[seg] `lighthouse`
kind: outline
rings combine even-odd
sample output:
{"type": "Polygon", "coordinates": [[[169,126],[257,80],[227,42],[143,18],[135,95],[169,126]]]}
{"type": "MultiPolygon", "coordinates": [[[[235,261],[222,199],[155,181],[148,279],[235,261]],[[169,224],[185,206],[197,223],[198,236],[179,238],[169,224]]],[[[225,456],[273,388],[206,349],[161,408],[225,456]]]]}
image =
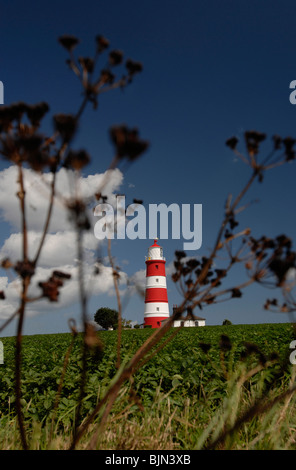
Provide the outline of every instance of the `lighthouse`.
{"type": "Polygon", "coordinates": [[[144,326],[151,326],[153,328],[157,328],[161,327],[161,321],[167,319],[169,316],[169,311],[167,291],[165,267],[165,259],[163,255],[163,249],[157,243],[157,239],[155,239],[154,244],[149,247],[148,251],[148,255],[145,260],[146,264],[146,279],[145,302],[144,322],[144,326]]]}

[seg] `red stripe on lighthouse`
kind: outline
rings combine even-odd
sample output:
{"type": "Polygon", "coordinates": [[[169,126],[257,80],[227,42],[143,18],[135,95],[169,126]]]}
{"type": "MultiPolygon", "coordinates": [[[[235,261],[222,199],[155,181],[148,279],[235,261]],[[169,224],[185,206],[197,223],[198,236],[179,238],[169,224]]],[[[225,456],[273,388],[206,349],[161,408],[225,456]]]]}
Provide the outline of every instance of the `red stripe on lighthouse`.
{"type": "Polygon", "coordinates": [[[150,288],[146,289],[145,302],[168,302],[167,289],[165,288],[160,288],[156,287],[158,288],[150,288]]]}
{"type": "Polygon", "coordinates": [[[146,271],[146,277],[153,276],[164,276],[166,275],[165,270],[165,261],[163,260],[147,260],[146,263],[147,266],[146,271]]]}
{"type": "Polygon", "coordinates": [[[162,320],[166,319],[166,317],[161,316],[159,317],[149,317],[145,318],[145,324],[146,326],[150,326],[151,324],[151,328],[160,328],[162,320]]]}

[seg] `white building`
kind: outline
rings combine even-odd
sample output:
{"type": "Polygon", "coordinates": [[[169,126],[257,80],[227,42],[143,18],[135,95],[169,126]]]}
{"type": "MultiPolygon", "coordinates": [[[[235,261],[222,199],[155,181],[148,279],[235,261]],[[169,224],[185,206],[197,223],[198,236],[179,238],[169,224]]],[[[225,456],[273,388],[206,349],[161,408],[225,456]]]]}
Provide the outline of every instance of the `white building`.
{"type": "Polygon", "coordinates": [[[175,327],[181,327],[179,326],[188,327],[196,327],[205,326],[205,319],[194,315],[190,315],[190,316],[183,317],[178,319],[179,320],[174,320],[173,325],[175,327]]]}
{"type": "MultiPolygon", "coordinates": [[[[205,326],[205,319],[195,315],[191,314],[187,314],[184,318],[182,316],[177,319],[173,321],[173,327],[196,327],[205,326]]],[[[168,320],[166,319],[162,321],[162,324],[168,320]]],[[[174,305],[174,309],[175,311],[175,307],[174,305]]]]}

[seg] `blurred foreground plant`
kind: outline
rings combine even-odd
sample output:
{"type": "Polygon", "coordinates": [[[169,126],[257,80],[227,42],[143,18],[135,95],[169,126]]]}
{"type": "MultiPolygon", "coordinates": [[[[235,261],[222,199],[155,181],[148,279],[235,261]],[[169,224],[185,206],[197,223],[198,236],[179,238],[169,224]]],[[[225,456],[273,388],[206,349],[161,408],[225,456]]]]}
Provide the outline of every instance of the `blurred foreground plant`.
{"type": "MultiPolygon", "coordinates": [[[[53,116],[54,133],[49,136],[41,133],[40,129],[43,119],[49,111],[49,105],[45,102],[32,105],[22,102],[0,107],[0,152],[4,159],[17,166],[19,190],[17,195],[19,199],[22,224],[22,259],[13,264],[9,259],[2,260],[2,268],[13,270],[21,278],[22,290],[18,310],[1,326],[2,331],[15,317],[19,318],[17,323],[15,375],[16,409],[22,441],[24,450],[28,448],[21,404],[21,347],[23,326],[27,304],[46,297],[51,302],[58,302],[60,290],[71,274],[54,271],[51,276],[38,284],[41,291],[40,296],[33,298],[28,297],[29,287],[34,280],[35,273],[49,227],[55,200],[59,200],[67,208],[76,233],[77,246],[76,250],[78,262],[81,311],[84,338],[83,361],[80,396],[76,414],[76,424],[80,421],[81,404],[84,392],[85,377],[87,366],[87,352],[90,346],[94,347],[98,341],[90,340],[93,333],[87,314],[87,300],[83,268],[84,255],[82,241],[84,232],[90,229],[91,225],[88,218],[87,209],[91,203],[104,197],[102,193],[108,181],[109,173],[106,171],[104,180],[93,196],[92,200],[83,200],[80,195],[78,183],[81,172],[89,163],[91,158],[85,149],[75,150],[71,148],[83,113],[88,103],[97,108],[99,95],[117,88],[122,89],[131,84],[136,74],[142,71],[142,65],[138,62],[128,59],[123,65],[123,53],[114,49],[109,52],[106,66],[96,73],[95,69],[99,60],[109,47],[109,41],[102,36],[96,36],[94,57],[75,57],[74,50],[80,41],[75,37],[66,35],[59,38],[60,44],[68,51],[69,57],[66,62],[80,80],[83,93],[82,101],[75,115],[62,113],[53,116]],[[24,178],[24,170],[27,166],[39,174],[42,181],[42,173],[49,172],[51,176],[50,193],[47,214],[42,235],[34,257],[28,252],[28,232],[26,206],[26,194],[24,178]],[[75,193],[70,199],[65,199],[62,195],[56,194],[56,185],[57,173],[60,168],[64,168],[73,173],[76,180],[74,185],[75,193]],[[118,78],[115,70],[124,65],[125,73],[118,78]]],[[[123,159],[134,161],[148,148],[148,143],[139,137],[137,129],[128,129],[126,125],[113,126],[110,132],[115,149],[114,158],[108,169],[114,169],[123,159]]],[[[5,299],[5,293],[1,291],[1,298],[5,299]]]]}

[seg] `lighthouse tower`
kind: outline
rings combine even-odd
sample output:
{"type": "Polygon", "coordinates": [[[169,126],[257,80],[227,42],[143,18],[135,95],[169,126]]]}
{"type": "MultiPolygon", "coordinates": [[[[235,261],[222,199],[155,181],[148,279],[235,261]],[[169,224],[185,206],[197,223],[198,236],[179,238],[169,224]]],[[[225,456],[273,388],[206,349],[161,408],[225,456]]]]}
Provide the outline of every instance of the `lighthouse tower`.
{"type": "Polygon", "coordinates": [[[146,280],[145,303],[144,322],[144,326],[151,325],[152,328],[159,328],[161,325],[161,321],[169,317],[169,310],[167,292],[165,268],[165,259],[163,256],[163,249],[157,243],[157,239],[155,239],[154,244],[149,247],[148,254],[146,258],[146,280]]]}

